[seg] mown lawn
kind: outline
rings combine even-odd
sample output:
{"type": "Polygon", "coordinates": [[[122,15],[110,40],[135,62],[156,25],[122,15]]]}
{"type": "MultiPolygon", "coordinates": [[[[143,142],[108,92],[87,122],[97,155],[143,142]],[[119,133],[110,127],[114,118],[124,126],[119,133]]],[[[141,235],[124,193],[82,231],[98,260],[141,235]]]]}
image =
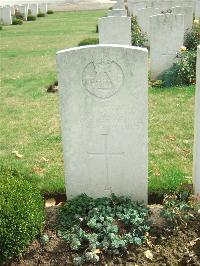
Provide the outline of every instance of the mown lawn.
{"type": "MultiPolygon", "coordinates": [[[[1,82],[0,95],[0,165],[12,166],[21,171],[44,192],[64,192],[63,160],[60,131],[60,123],[58,99],[58,94],[46,94],[46,86],[56,81],[55,54],[57,50],[75,46],[83,39],[90,37],[99,37],[95,32],[98,18],[104,15],[106,11],[59,12],[39,19],[34,22],[28,22],[20,26],[6,26],[0,33],[0,78],[1,82]],[[23,157],[17,159],[13,151],[17,151],[23,157]]],[[[149,89],[149,186],[151,191],[162,191],[177,187],[186,177],[191,177],[192,173],[193,116],[194,108],[194,87],[183,87],[185,88],[149,89]]]]}

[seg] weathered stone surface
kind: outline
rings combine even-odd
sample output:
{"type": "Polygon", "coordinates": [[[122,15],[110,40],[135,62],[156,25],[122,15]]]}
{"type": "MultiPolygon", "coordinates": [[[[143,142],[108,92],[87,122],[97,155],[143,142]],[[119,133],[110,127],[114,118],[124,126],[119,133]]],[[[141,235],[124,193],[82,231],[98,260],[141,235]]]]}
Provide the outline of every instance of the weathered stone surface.
{"type": "Polygon", "coordinates": [[[193,7],[189,6],[187,7],[181,6],[183,7],[179,6],[177,6],[172,8],[172,12],[175,14],[182,14],[184,17],[184,30],[187,31],[185,30],[190,29],[192,28],[193,20],[193,7]]]}
{"type": "Polygon", "coordinates": [[[196,0],[180,0],[182,1],[178,0],[174,0],[173,3],[174,3],[173,7],[177,6],[188,7],[192,7],[193,11],[194,14],[196,4],[196,0]]]}
{"type": "Polygon", "coordinates": [[[144,34],[145,33],[146,33],[149,40],[150,32],[150,18],[151,16],[159,14],[159,9],[157,8],[142,8],[137,11],[137,20],[140,27],[144,34]]]}
{"type": "Polygon", "coordinates": [[[39,7],[39,12],[42,13],[47,13],[48,7],[47,8],[47,3],[41,3],[40,5],[39,3],[38,9],[39,7]]]}
{"type": "Polygon", "coordinates": [[[173,0],[169,0],[167,1],[153,1],[153,7],[158,8],[159,8],[160,11],[162,12],[162,11],[166,12],[166,11],[171,9],[173,6],[173,0]]]}
{"type": "Polygon", "coordinates": [[[31,10],[31,14],[34,16],[37,16],[38,12],[38,4],[29,4],[29,9],[31,10]]]}
{"type": "Polygon", "coordinates": [[[112,9],[125,9],[125,7],[124,0],[119,0],[113,5],[112,9]]]}
{"type": "Polygon", "coordinates": [[[196,72],[197,78],[196,88],[195,111],[195,129],[194,148],[194,159],[193,176],[193,180],[195,195],[198,195],[200,201],[200,46],[198,46],[197,55],[197,68],[196,72]]]}
{"type": "Polygon", "coordinates": [[[200,0],[196,0],[195,13],[195,19],[199,19],[200,21],[200,0]]]}
{"type": "Polygon", "coordinates": [[[128,10],[130,14],[130,15],[137,16],[137,11],[142,8],[146,8],[149,7],[148,2],[149,1],[135,1],[127,0],[127,4],[128,10]]]}
{"type": "Polygon", "coordinates": [[[108,16],[127,16],[127,10],[123,9],[114,9],[112,10],[108,10],[107,15],[108,16]]]}
{"type": "Polygon", "coordinates": [[[162,14],[150,17],[150,70],[152,79],[157,79],[158,75],[172,66],[176,59],[176,54],[180,49],[183,45],[184,37],[184,20],[183,15],[171,14],[162,14]]]}
{"type": "Polygon", "coordinates": [[[147,191],[148,139],[147,135],[148,129],[148,116],[147,112],[148,100],[148,71],[147,67],[148,57],[147,49],[117,45],[98,45],[96,46],[89,46],[64,50],[57,53],[57,59],[58,79],[60,91],[61,120],[62,128],[62,136],[64,152],[65,170],[67,197],[71,198],[81,193],[86,193],[93,197],[109,196],[113,193],[120,195],[130,195],[132,199],[147,202],[147,191]]]}
{"type": "Polygon", "coordinates": [[[99,19],[99,43],[102,44],[118,44],[131,45],[131,19],[130,17],[120,16],[112,16],[108,17],[104,17],[99,19]]]}
{"type": "Polygon", "coordinates": [[[10,6],[3,6],[5,7],[0,7],[0,22],[4,24],[4,25],[8,25],[12,24],[12,21],[11,10],[10,6]]]}

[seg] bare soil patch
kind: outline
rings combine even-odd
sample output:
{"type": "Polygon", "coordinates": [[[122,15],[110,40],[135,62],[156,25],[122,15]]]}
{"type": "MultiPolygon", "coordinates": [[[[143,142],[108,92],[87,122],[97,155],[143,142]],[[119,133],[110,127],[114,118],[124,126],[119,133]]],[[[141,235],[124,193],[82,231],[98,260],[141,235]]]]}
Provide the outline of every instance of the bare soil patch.
{"type": "MultiPolygon", "coordinates": [[[[121,257],[111,257],[101,254],[101,265],[156,265],[154,266],[163,265],[172,266],[181,265],[179,266],[191,265],[200,266],[200,221],[196,221],[190,222],[186,228],[182,228],[178,230],[168,230],[164,221],[160,218],[159,213],[161,205],[150,205],[152,213],[153,227],[152,231],[151,231],[149,240],[146,244],[139,247],[129,249],[128,254],[121,257]]],[[[73,265],[73,258],[76,254],[69,249],[64,240],[59,237],[57,233],[58,214],[59,206],[55,206],[46,208],[46,223],[44,231],[44,235],[48,235],[49,239],[48,243],[43,243],[38,237],[27,249],[26,253],[20,258],[10,263],[11,266],[20,265],[25,265],[29,266],[36,265],[73,265]]]]}

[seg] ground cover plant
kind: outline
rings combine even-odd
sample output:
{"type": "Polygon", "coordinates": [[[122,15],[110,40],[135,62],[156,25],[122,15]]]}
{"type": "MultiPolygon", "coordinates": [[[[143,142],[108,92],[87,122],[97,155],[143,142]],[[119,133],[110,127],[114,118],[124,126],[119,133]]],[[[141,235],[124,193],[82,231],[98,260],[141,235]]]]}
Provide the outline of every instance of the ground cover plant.
{"type": "Polygon", "coordinates": [[[149,229],[150,231],[149,210],[142,204],[134,203],[127,197],[118,197],[113,194],[110,198],[103,198],[93,199],[84,194],[79,196],[68,202],[61,208],[60,215],[60,220],[61,228],[59,232],[60,236],[69,244],[72,251],[80,252],[81,254],[74,257],[74,265],[82,265],[85,263],[97,263],[100,261],[100,257],[106,254],[113,255],[120,255],[126,253],[130,245],[140,245],[145,242],[149,229]]]}
{"type": "Polygon", "coordinates": [[[44,224],[44,203],[42,198],[38,190],[31,186],[30,182],[22,177],[20,173],[11,168],[5,167],[0,166],[0,235],[0,264],[7,261],[12,258],[21,255],[24,250],[40,232],[44,224]]]}
{"type": "Polygon", "coordinates": [[[163,205],[149,205],[147,209],[141,204],[131,202],[129,198],[125,197],[117,197],[113,194],[111,198],[106,198],[92,199],[85,195],[80,195],[72,200],[65,203],[61,206],[57,206],[46,208],[46,224],[45,229],[42,233],[28,248],[21,258],[17,258],[9,265],[13,266],[18,265],[150,265],[165,265],[167,260],[167,265],[171,266],[178,265],[200,265],[200,207],[195,200],[195,198],[189,198],[183,193],[177,196],[173,195],[167,195],[164,199],[163,205]]]}
{"type": "MultiPolygon", "coordinates": [[[[36,184],[42,193],[64,193],[63,159],[61,142],[58,94],[46,93],[48,85],[56,81],[55,57],[56,51],[67,48],[77,46],[80,41],[89,38],[98,38],[96,31],[96,25],[99,17],[105,16],[106,10],[98,11],[62,12],[56,12],[51,16],[47,16],[43,19],[37,20],[33,23],[25,23],[20,26],[5,26],[0,33],[1,42],[0,53],[1,60],[0,69],[1,83],[0,96],[1,100],[0,111],[0,164],[10,165],[32,177],[28,180],[36,184]]],[[[150,192],[161,193],[174,190],[187,180],[191,181],[192,171],[193,120],[194,106],[194,86],[183,87],[173,87],[167,90],[160,88],[149,88],[149,186],[150,192]]]]}

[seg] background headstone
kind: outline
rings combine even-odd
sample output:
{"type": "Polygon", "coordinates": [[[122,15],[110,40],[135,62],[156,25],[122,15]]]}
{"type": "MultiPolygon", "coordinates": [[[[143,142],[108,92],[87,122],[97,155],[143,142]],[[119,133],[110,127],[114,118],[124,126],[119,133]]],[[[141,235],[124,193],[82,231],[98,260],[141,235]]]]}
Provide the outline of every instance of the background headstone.
{"type": "Polygon", "coordinates": [[[199,19],[200,21],[200,0],[196,0],[195,13],[195,19],[199,19]]]}
{"type": "Polygon", "coordinates": [[[3,23],[3,24],[8,25],[12,24],[12,21],[11,10],[9,6],[6,6],[2,7],[1,13],[2,13],[1,17],[2,17],[1,19],[3,23]]]}
{"type": "Polygon", "coordinates": [[[158,8],[159,8],[160,11],[162,12],[162,11],[166,12],[166,11],[171,9],[173,6],[173,0],[168,0],[170,1],[154,1],[153,3],[153,7],[158,8]]]}
{"type": "Polygon", "coordinates": [[[46,14],[48,10],[47,3],[41,3],[41,5],[40,3],[38,7],[39,9],[40,14],[41,13],[45,13],[46,14]]]}
{"type": "Polygon", "coordinates": [[[26,5],[19,5],[18,4],[17,9],[20,13],[21,14],[24,16],[24,20],[27,20],[28,10],[26,5]]]}
{"type": "Polygon", "coordinates": [[[108,10],[107,15],[108,16],[127,16],[127,10],[123,9],[114,9],[112,10],[108,10]]]}
{"type": "Polygon", "coordinates": [[[193,177],[194,189],[195,195],[198,195],[200,201],[200,46],[198,46],[197,53],[197,69],[196,73],[197,77],[196,88],[196,95],[195,106],[196,104],[195,113],[195,129],[194,148],[194,158],[193,177]]]}
{"type": "Polygon", "coordinates": [[[31,11],[31,15],[36,16],[37,16],[38,12],[38,4],[29,4],[29,10],[31,11]]]}
{"type": "Polygon", "coordinates": [[[137,20],[138,24],[140,27],[142,31],[142,32],[147,34],[148,39],[149,41],[150,31],[150,18],[151,16],[159,14],[159,9],[157,8],[142,8],[137,11],[137,20]]]}
{"type": "Polygon", "coordinates": [[[65,170],[67,197],[69,199],[81,193],[85,193],[96,198],[98,197],[109,196],[113,193],[117,195],[129,195],[134,200],[143,201],[147,202],[148,148],[148,115],[147,111],[148,101],[148,54],[147,49],[128,46],[114,45],[97,45],[70,49],[61,51],[57,53],[57,60],[58,78],[60,93],[62,136],[64,152],[65,170]]]}
{"type": "Polygon", "coordinates": [[[127,3],[128,11],[130,15],[137,16],[137,12],[139,9],[149,7],[147,1],[137,1],[127,0],[127,3]]]}
{"type": "Polygon", "coordinates": [[[171,14],[159,14],[150,18],[150,69],[151,77],[153,80],[157,78],[159,74],[166,70],[172,66],[176,59],[176,54],[180,49],[183,45],[184,37],[184,20],[183,15],[171,14]]]}
{"type": "Polygon", "coordinates": [[[119,0],[113,5],[112,9],[125,9],[125,7],[124,0],[119,0]]]}
{"type": "Polygon", "coordinates": [[[177,6],[172,8],[172,12],[175,14],[180,14],[184,15],[184,30],[187,31],[185,30],[190,29],[192,28],[193,20],[193,8],[191,6],[185,7],[184,7],[177,6]]]}
{"type": "Polygon", "coordinates": [[[104,17],[99,19],[99,25],[98,23],[99,31],[99,43],[102,44],[118,44],[131,45],[131,19],[130,17],[120,16],[110,16],[108,17],[104,17]]]}

